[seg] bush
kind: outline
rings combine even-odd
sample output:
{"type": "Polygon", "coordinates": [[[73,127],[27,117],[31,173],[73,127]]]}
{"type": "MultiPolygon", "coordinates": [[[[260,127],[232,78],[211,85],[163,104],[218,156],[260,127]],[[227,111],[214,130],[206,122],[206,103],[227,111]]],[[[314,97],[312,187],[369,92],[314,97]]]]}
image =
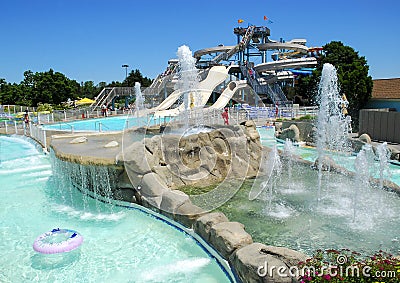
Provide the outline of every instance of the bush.
{"type": "Polygon", "coordinates": [[[315,117],[310,115],[311,114],[309,114],[299,117],[299,120],[311,120],[315,119],[315,117]]]}
{"type": "Polygon", "coordinates": [[[38,103],[37,110],[36,110],[37,112],[48,111],[52,112],[53,110],[53,109],[51,105],[47,103],[41,104],[43,103],[38,103]]]}
{"type": "Polygon", "coordinates": [[[387,283],[392,282],[400,282],[400,258],[397,258],[392,255],[381,250],[370,257],[362,256],[358,253],[345,249],[339,251],[335,250],[318,250],[314,256],[305,262],[300,262],[298,266],[300,271],[304,271],[300,278],[300,283],[327,282],[379,282],[383,282],[387,283]]]}

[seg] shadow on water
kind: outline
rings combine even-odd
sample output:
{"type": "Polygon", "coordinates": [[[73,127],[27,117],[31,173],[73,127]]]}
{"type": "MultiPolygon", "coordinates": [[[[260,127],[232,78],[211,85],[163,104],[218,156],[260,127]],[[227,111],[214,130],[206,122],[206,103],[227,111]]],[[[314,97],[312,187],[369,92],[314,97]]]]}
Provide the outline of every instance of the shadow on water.
{"type": "Polygon", "coordinates": [[[35,253],[31,258],[31,267],[38,270],[50,270],[68,267],[79,261],[81,253],[79,248],[72,251],[63,253],[53,254],[47,254],[35,253]]]}

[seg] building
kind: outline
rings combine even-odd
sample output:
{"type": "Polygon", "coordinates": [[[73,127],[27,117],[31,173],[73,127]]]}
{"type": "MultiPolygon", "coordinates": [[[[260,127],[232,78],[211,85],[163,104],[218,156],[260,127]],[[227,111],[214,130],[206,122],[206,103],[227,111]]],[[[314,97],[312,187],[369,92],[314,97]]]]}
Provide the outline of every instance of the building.
{"type": "Polygon", "coordinates": [[[400,112],[400,78],[393,78],[389,79],[379,79],[373,80],[373,85],[372,96],[365,108],[375,109],[384,108],[388,108],[392,111],[400,112]]]}
{"type": "Polygon", "coordinates": [[[381,79],[373,80],[373,86],[372,97],[364,109],[360,110],[359,125],[359,134],[367,133],[371,138],[372,140],[379,141],[385,141],[393,143],[400,143],[400,78],[394,78],[392,79],[381,79]]]}

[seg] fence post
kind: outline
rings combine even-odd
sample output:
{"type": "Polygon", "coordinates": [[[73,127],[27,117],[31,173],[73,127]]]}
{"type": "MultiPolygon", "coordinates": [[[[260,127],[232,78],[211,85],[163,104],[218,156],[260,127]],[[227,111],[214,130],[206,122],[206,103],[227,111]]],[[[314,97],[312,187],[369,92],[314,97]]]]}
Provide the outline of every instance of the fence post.
{"type": "Polygon", "coordinates": [[[18,134],[17,123],[15,120],[14,122],[15,134],[18,134]]]}
{"type": "Polygon", "coordinates": [[[102,132],[102,123],[100,121],[99,126],[99,132],[102,132]]]}
{"type": "Polygon", "coordinates": [[[46,134],[46,130],[43,129],[43,144],[45,149],[47,150],[47,145],[46,134]]]}
{"type": "Polygon", "coordinates": [[[30,135],[32,138],[32,125],[30,120],[29,123],[28,122],[29,125],[30,135]]]}
{"type": "Polygon", "coordinates": [[[4,121],[5,125],[5,131],[7,135],[8,132],[8,128],[7,121],[4,121]]]}
{"type": "Polygon", "coordinates": [[[23,133],[25,137],[26,135],[26,125],[27,124],[23,123],[23,133]]]}

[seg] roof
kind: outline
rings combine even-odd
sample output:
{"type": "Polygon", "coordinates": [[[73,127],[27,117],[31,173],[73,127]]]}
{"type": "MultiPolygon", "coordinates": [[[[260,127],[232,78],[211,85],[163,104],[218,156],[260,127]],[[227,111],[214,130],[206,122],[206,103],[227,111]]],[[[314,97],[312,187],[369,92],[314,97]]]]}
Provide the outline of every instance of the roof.
{"type": "Polygon", "coordinates": [[[373,80],[372,100],[373,99],[400,99],[400,78],[394,78],[390,79],[377,79],[373,80]]]}

